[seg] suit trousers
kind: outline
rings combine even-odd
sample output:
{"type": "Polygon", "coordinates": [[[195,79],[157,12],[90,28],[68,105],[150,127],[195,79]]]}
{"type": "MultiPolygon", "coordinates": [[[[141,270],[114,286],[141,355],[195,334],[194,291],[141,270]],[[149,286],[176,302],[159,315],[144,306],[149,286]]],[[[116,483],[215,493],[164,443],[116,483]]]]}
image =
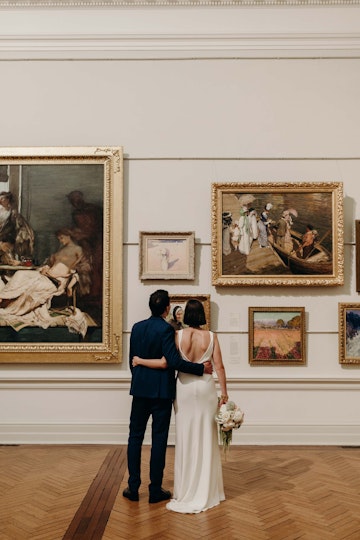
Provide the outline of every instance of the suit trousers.
{"type": "Polygon", "coordinates": [[[149,398],[145,398],[133,396],[130,420],[130,425],[127,454],[128,462],[129,478],[128,482],[129,488],[132,492],[137,492],[141,484],[141,449],[146,429],[150,416],[152,416],[152,441],[150,461],[150,480],[149,489],[150,493],[155,495],[160,492],[162,484],[168,435],[172,408],[172,399],[149,398]]]}

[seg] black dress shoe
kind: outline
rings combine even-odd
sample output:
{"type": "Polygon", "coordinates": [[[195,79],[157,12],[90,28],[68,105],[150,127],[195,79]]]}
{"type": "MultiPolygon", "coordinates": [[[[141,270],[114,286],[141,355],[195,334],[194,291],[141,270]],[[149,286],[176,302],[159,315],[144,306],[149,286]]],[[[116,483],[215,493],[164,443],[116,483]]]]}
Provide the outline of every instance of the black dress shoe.
{"type": "Polygon", "coordinates": [[[138,492],[131,492],[128,486],[123,492],[123,496],[128,499],[132,501],[139,501],[139,496],[138,492]]]}
{"type": "Polygon", "coordinates": [[[171,497],[171,492],[166,490],[161,489],[160,492],[159,492],[152,494],[149,495],[149,503],[157,503],[165,500],[169,500],[171,497]]]}

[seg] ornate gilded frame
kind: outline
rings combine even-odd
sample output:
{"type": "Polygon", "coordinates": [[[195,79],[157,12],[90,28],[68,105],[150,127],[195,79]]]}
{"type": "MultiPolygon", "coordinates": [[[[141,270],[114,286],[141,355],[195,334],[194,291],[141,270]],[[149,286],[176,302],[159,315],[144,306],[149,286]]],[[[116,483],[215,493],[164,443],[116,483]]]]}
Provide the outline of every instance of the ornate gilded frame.
{"type": "Polygon", "coordinates": [[[216,286],[338,286],[344,284],[343,237],[343,184],[339,182],[291,182],[243,183],[212,183],[212,284],[216,286]],[[227,228],[235,221],[240,221],[240,211],[255,209],[258,229],[261,215],[266,205],[271,205],[271,213],[268,218],[273,235],[269,235],[268,250],[264,249],[256,252],[259,243],[258,239],[252,241],[250,254],[245,255],[235,248],[229,245],[227,228]],[[290,210],[295,216],[291,225],[292,245],[289,252],[280,251],[274,233],[278,221],[283,212],[290,210]],[[311,218],[314,234],[317,233],[314,249],[306,257],[298,247],[311,218]]]}
{"type": "Polygon", "coordinates": [[[305,331],[305,307],[249,307],[249,363],[252,365],[306,365],[305,331]]]}
{"type": "Polygon", "coordinates": [[[360,303],[339,303],[338,307],[339,323],[339,364],[349,365],[360,364],[360,303]]]}
{"type": "MultiPolygon", "coordinates": [[[[45,200],[52,201],[48,208],[40,201],[44,212],[48,212],[47,221],[50,225],[46,232],[51,238],[58,224],[69,227],[70,214],[68,195],[70,190],[82,190],[90,206],[92,198],[98,196],[102,214],[103,231],[101,235],[101,241],[103,263],[100,267],[99,274],[102,278],[98,300],[99,321],[91,328],[92,334],[75,340],[69,333],[54,341],[52,333],[50,338],[43,337],[50,328],[40,332],[41,341],[37,341],[36,328],[31,328],[25,341],[0,341],[0,363],[73,364],[84,363],[107,364],[119,363],[122,359],[122,276],[123,258],[122,254],[123,238],[122,214],[123,208],[123,147],[50,147],[46,148],[0,148],[0,165],[9,167],[9,179],[14,172],[22,171],[18,178],[26,178],[30,201],[38,200],[42,192],[45,200]]],[[[39,223],[39,217],[29,211],[30,223],[39,223]]],[[[40,260],[33,263],[35,269],[41,264],[40,260]]],[[[37,232],[34,226],[36,246],[37,232]]]]}

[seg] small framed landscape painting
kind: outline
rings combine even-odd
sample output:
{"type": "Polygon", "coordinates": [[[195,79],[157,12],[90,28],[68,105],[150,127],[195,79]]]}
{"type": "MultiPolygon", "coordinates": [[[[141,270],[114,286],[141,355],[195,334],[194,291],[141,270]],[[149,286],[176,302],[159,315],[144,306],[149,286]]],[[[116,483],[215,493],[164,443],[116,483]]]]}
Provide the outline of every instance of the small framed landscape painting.
{"type": "Polygon", "coordinates": [[[140,259],[139,264],[141,280],[193,280],[195,271],[194,264],[195,232],[140,232],[140,259]]]}
{"type": "Polygon", "coordinates": [[[253,365],[302,365],[306,364],[305,338],[305,314],[304,307],[249,307],[249,363],[253,365]]]}

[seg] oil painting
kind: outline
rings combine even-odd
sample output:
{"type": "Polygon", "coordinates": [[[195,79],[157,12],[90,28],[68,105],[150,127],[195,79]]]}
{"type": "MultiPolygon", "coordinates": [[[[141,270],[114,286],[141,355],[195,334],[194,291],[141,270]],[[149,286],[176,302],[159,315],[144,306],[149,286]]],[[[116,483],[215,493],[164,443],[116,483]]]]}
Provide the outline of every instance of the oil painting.
{"type": "Polygon", "coordinates": [[[195,262],[194,252],[195,246],[195,233],[190,231],[188,232],[145,232],[141,231],[139,242],[140,247],[139,274],[141,280],[159,279],[164,280],[193,280],[195,270],[194,266],[195,262]]]}
{"type": "Polygon", "coordinates": [[[253,365],[301,365],[306,363],[305,344],[305,314],[304,307],[275,307],[269,308],[257,307],[249,307],[249,363],[253,365]]]}
{"type": "Polygon", "coordinates": [[[119,362],[121,357],[122,248],[122,148],[68,147],[64,148],[35,148],[1,149],[0,160],[0,362],[64,363],[119,362]],[[115,236],[117,249],[113,250],[115,236]]]}
{"type": "Polygon", "coordinates": [[[339,303],[339,360],[340,364],[360,364],[360,303],[339,303]]]}
{"type": "Polygon", "coordinates": [[[200,301],[203,305],[205,314],[206,322],[205,329],[210,330],[211,321],[210,318],[211,311],[210,308],[210,295],[194,295],[184,294],[176,295],[170,294],[170,309],[169,314],[166,320],[177,330],[187,327],[186,326],[183,321],[184,313],[187,301],[193,299],[200,301]]]}
{"type": "Polygon", "coordinates": [[[244,183],[212,184],[212,284],[220,286],[249,285],[302,286],[329,286],[342,285],[344,280],[343,259],[343,201],[342,182],[310,182],[270,183],[244,183]]]}

